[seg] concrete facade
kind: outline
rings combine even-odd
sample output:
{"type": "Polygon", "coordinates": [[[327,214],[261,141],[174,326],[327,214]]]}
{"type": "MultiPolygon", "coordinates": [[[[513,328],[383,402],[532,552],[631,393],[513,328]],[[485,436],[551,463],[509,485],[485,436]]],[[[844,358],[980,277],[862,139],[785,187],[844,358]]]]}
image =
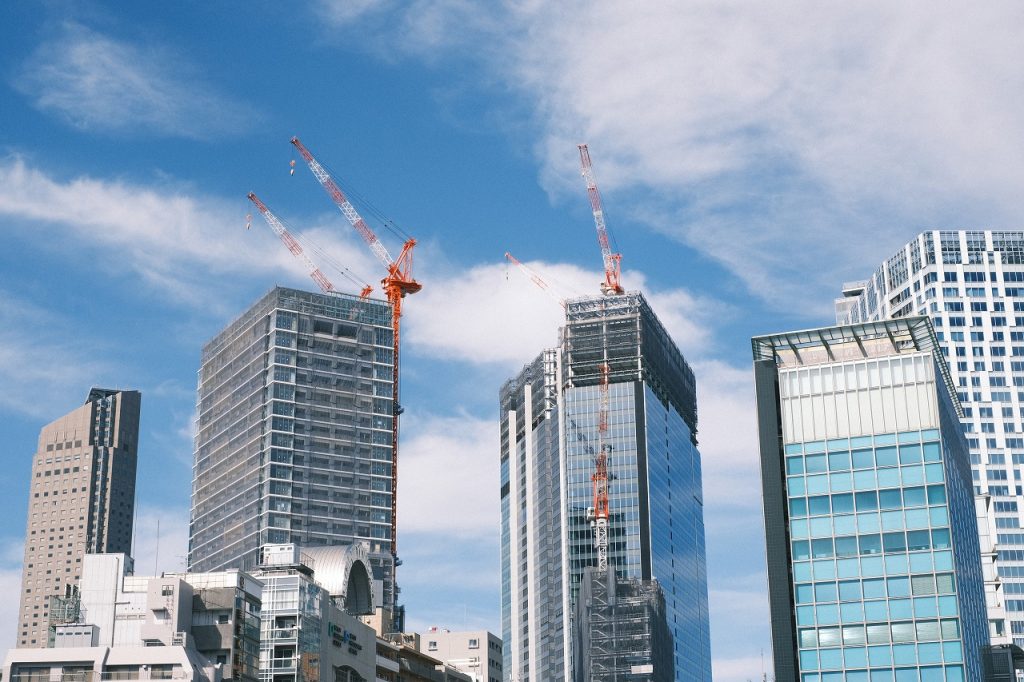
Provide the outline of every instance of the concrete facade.
{"type": "Polygon", "coordinates": [[[60,604],[50,602],[73,594],[77,590],[86,553],[131,552],[141,397],[140,392],[93,388],[82,406],[43,427],[33,459],[27,520],[23,575],[16,643],[18,647],[45,647],[52,642],[53,627],[68,617],[60,604]]]}
{"type": "Polygon", "coordinates": [[[502,682],[502,643],[500,638],[486,630],[466,631],[453,632],[442,628],[432,628],[424,632],[417,633],[419,642],[418,646],[420,651],[440,660],[472,678],[473,682],[502,682]]]}

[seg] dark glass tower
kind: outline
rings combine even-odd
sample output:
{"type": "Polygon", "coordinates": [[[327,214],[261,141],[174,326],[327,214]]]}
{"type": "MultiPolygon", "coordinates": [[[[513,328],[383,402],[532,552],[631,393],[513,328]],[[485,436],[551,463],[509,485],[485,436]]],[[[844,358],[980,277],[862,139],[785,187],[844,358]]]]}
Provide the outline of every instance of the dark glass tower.
{"type": "Polygon", "coordinates": [[[588,510],[593,504],[592,481],[602,398],[601,365],[609,365],[608,403],[609,485],[609,561],[620,578],[657,579],[664,590],[666,618],[672,638],[676,680],[711,680],[711,672],[700,455],[697,449],[696,387],[693,373],[641,294],[631,293],[619,296],[589,297],[568,302],[560,346],[551,356],[544,386],[547,402],[537,400],[537,388],[526,379],[538,376],[535,363],[502,391],[503,618],[511,639],[506,640],[506,668],[515,680],[571,679],[573,672],[565,653],[572,650],[571,620],[585,568],[597,564],[588,510]],[[537,561],[545,537],[559,537],[557,561],[537,561]],[[538,476],[557,466],[558,485],[538,476]],[[551,446],[553,430],[557,430],[557,449],[551,446]],[[559,513],[551,512],[556,496],[559,513]]]}

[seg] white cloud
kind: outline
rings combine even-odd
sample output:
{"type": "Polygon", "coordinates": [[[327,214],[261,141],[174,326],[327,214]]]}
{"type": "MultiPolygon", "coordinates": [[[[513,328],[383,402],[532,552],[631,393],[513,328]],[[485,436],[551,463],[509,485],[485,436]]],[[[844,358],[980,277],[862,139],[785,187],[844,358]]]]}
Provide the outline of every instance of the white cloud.
{"type": "MultiPolygon", "coordinates": [[[[604,278],[601,273],[562,263],[526,262],[527,266],[550,286],[546,290],[538,286],[516,266],[500,263],[480,264],[459,272],[434,272],[430,282],[404,309],[408,326],[405,337],[416,351],[428,355],[474,363],[500,363],[514,367],[529,361],[542,349],[558,345],[557,331],[566,318],[558,299],[598,293],[598,283],[604,278]]],[[[711,309],[722,315],[722,306],[682,289],[649,291],[643,272],[625,271],[622,278],[630,290],[642,290],[670,334],[689,358],[705,350],[710,340],[711,309]]]]}
{"type": "Polygon", "coordinates": [[[205,139],[215,136],[237,134],[250,128],[253,120],[258,117],[249,106],[217,93],[185,55],[150,42],[137,45],[106,36],[76,24],[64,24],[59,35],[41,45],[24,64],[14,84],[39,110],[53,114],[80,129],[98,132],[149,132],[171,136],[205,139]]]}
{"type": "MultiPolygon", "coordinates": [[[[222,294],[241,280],[248,284],[256,277],[287,273],[301,286],[312,286],[303,265],[279,243],[251,205],[198,193],[169,182],[147,185],[83,176],[69,180],[58,179],[16,157],[0,160],[0,215],[25,224],[21,232],[29,235],[28,225],[36,228],[37,235],[58,234],[64,239],[48,240],[57,244],[74,243],[88,252],[99,248],[105,257],[90,260],[90,267],[108,268],[113,274],[131,270],[154,291],[222,315],[230,314],[234,308],[217,309],[217,303],[231,305],[222,294]],[[254,223],[249,231],[244,228],[246,209],[252,212],[254,223]]],[[[376,265],[349,231],[335,228],[329,229],[314,227],[297,236],[317,244],[333,258],[356,272],[376,272],[376,265]]],[[[347,281],[339,277],[335,282],[339,290],[346,290],[347,281]]],[[[75,250],[69,257],[81,257],[81,250],[75,250]]]]}
{"type": "Polygon", "coordinates": [[[476,419],[467,414],[442,417],[432,416],[403,419],[403,443],[400,455],[399,480],[399,546],[405,534],[437,533],[466,540],[492,535],[498,527],[498,429],[496,420],[476,419]]]}
{"type": "MultiPolygon", "coordinates": [[[[482,81],[519,94],[532,118],[531,135],[545,184],[555,193],[578,195],[575,142],[590,142],[601,184],[615,206],[636,206],[635,216],[725,264],[758,295],[781,306],[799,305],[825,315],[830,297],[844,279],[870,272],[881,258],[921,229],[967,225],[1017,227],[1024,199],[1018,189],[1024,179],[1024,129],[1018,123],[1024,103],[1024,63],[1018,57],[1024,10],[1018,2],[1000,1],[983,5],[869,1],[853,4],[817,3],[807,0],[767,3],[653,0],[639,6],[607,0],[563,3],[532,2],[477,5],[456,1],[407,3],[374,29],[404,32],[412,24],[428,27],[413,40],[380,40],[418,58],[435,61],[439,52],[479,59],[482,81]],[[615,200],[629,191],[631,201],[615,200]]],[[[509,133],[524,135],[519,121],[509,133]]]]}

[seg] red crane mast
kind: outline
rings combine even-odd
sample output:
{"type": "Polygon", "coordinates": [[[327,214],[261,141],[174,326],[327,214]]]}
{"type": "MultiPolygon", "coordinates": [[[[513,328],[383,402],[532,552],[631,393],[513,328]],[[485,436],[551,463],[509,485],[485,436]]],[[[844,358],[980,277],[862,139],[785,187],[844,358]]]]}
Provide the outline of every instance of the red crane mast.
{"type": "Polygon", "coordinates": [[[581,161],[581,174],[585,179],[602,255],[605,273],[605,279],[601,286],[602,293],[606,295],[617,295],[625,292],[620,282],[621,266],[621,254],[612,252],[609,241],[601,198],[593,171],[587,144],[578,144],[581,161]]]}
{"type": "Polygon", "coordinates": [[[423,286],[412,276],[412,251],[417,242],[412,237],[406,240],[397,260],[393,258],[327,171],[296,136],[290,140],[334,203],[386,268],[388,273],[382,280],[383,289],[392,308],[393,346],[393,398],[394,412],[392,423],[391,553],[397,555],[397,485],[399,418],[401,411],[399,385],[400,320],[402,312],[402,300],[406,295],[419,292],[423,286]]]}

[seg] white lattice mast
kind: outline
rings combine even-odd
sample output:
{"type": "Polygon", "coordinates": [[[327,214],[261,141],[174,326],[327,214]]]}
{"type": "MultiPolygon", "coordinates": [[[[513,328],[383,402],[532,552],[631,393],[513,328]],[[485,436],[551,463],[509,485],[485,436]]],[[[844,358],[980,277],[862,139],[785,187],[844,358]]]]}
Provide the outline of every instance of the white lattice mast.
{"type": "Polygon", "coordinates": [[[601,377],[600,390],[600,404],[598,426],[598,451],[595,458],[595,471],[592,476],[593,490],[593,512],[592,523],[594,531],[594,544],[597,557],[597,569],[602,572],[607,572],[609,567],[608,548],[609,499],[608,486],[609,479],[608,468],[608,461],[611,445],[607,443],[609,400],[609,381],[610,367],[606,362],[600,366],[601,377]]]}
{"type": "Polygon", "coordinates": [[[606,295],[616,295],[625,293],[620,283],[621,265],[621,254],[613,253],[610,246],[601,198],[593,171],[587,144],[578,145],[581,161],[581,174],[585,179],[602,255],[605,273],[605,279],[600,288],[602,293],[606,295]]]}
{"type": "Polygon", "coordinates": [[[301,246],[280,221],[254,193],[250,192],[247,197],[257,208],[271,229],[276,233],[292,254],[301,259],[306,266],[312,279],[324,293],[334,292],[335,288],[333,284],[315,264],[307,256],[301,246]]]}

